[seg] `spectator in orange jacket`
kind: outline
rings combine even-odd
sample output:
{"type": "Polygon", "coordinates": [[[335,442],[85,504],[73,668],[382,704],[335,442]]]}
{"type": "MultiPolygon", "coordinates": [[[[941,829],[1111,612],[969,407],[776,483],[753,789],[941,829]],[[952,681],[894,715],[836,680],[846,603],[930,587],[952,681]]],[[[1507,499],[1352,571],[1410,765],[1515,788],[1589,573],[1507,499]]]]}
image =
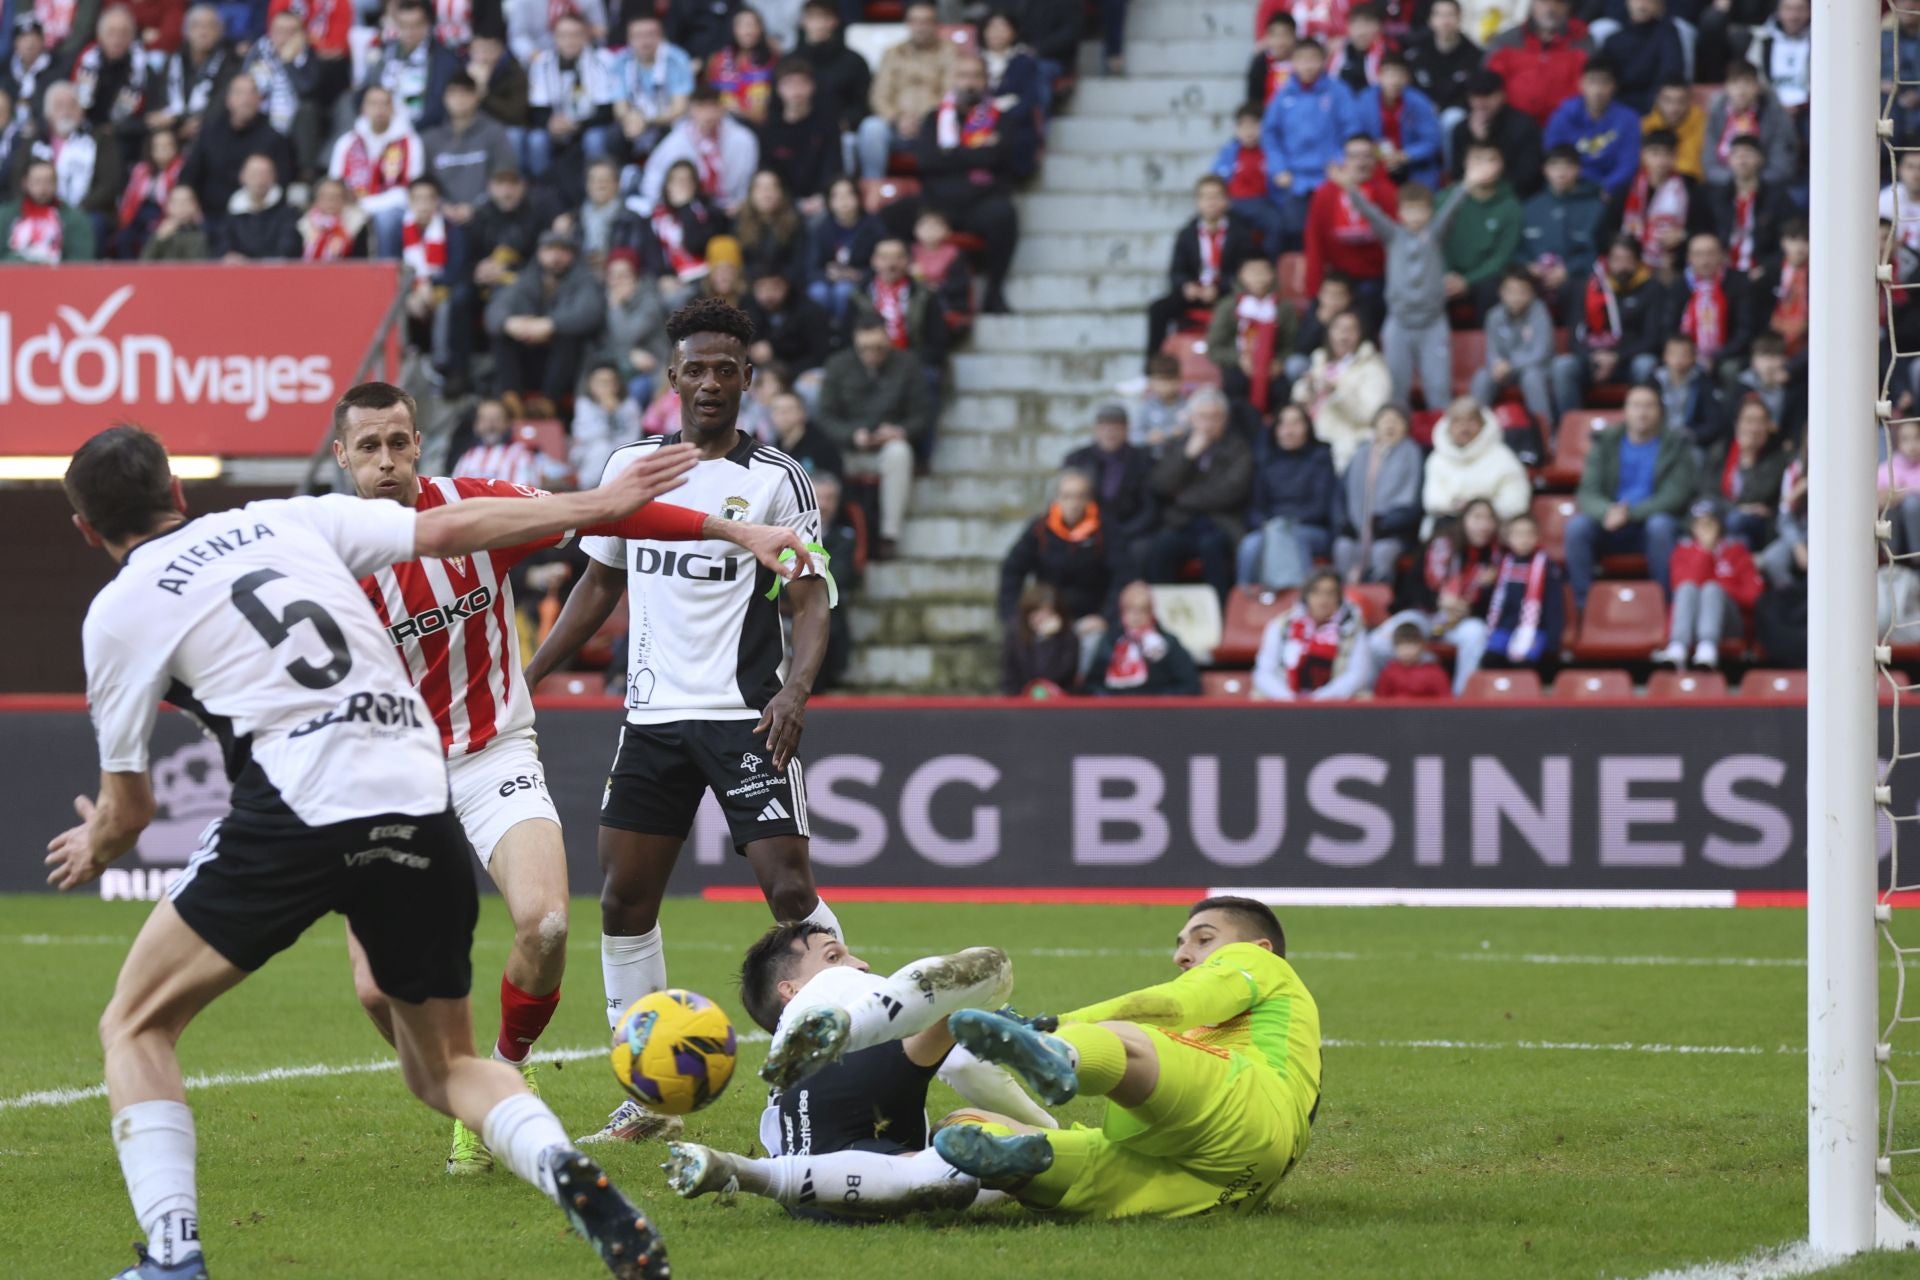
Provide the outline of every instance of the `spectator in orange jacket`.
{"type": "Polygon", "coordinates": [[[1703,500],[1692,507],[1692,538],[1675,547],[1668,564],[1672,598],[1668,645],[1652,654],[1657,664],[1685,667],[1690,647],[1692,665],[1704,669],[1717,668],[1721,640],[1744,633],[1743,611],[1751,609],[1762,592],[1762,580],[1745,543],[1726,538],[1717,504],[1703,500]]]}

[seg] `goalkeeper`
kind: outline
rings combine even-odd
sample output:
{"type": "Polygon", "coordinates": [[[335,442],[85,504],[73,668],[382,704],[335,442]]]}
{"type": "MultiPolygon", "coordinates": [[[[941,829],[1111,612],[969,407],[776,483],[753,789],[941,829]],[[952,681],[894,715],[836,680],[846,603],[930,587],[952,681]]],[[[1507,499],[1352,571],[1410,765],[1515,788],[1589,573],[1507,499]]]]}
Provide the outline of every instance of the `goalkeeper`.
{"type": "Polygon", "coordinates": [[[1044,1102],[1054,1106],[1080,1095],[1104,1095],[1111,1103],[1102,1127],[1042,1132],[997,1116],[961,1116],[934,1135],[934,1147],[947,1162],[1039,1211],[1095,1217],[1182,1216],[1256,1208],[1265,1202],[1304,1152],[1319,1100],[1321,1069],[1319,1011],[1285,956],[1284,933],[1270,908],[1249,899],[1217,896],[1195,903],[1179,936],[1174,961],[1184,972],[1173,981],[1060,1015],[1054,1033],[1036,1029],[1053,1022],[964,1009],[948,1021],[957,1042],[983,1060],[1002,1063],[1024,1078],[1044,1102]]]}

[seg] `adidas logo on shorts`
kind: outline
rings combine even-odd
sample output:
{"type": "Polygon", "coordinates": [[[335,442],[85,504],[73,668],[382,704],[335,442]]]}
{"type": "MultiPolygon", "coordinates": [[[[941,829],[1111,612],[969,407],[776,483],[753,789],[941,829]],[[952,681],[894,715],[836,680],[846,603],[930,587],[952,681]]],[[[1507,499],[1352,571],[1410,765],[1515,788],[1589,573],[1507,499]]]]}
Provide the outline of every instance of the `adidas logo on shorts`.
{"type": "Polygon", "coordinates": [[[769,822],[789,819],[791,816],[785,807],[776,799],[771,799],[759,814],[759,820],[763,822],[769,822]]]}

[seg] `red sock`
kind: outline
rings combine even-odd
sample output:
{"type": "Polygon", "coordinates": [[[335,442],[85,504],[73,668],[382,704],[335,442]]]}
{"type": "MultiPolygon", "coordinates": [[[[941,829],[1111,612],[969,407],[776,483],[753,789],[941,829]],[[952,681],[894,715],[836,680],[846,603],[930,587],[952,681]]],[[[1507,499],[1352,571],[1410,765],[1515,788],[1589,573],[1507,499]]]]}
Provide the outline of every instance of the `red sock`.
{"type": "Polygon", "coordinates": [[[496,1055],[516,1063],[524,1061],[530,1053],[533,1044],[543,1032],[556,1011],[560,998],[559,988],[544,996],[534,996],[522,991],[503,975],[500,989],[501,1025],[496,1044],[496,1055]]]}

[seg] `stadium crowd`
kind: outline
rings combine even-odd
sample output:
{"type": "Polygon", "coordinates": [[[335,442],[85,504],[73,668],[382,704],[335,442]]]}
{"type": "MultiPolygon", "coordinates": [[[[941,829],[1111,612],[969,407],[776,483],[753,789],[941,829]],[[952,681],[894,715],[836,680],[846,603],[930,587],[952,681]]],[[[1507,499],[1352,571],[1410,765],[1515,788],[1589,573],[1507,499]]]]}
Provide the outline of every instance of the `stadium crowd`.
{"type": "MultiPolygon", "coordinates": [[[[1206,583],[1224,605],[1214,689],[1277,700],[1461,694],[1527,688],[1562,664],[1717,669],[1723,656],[1771,667],[1805,666],[1809,0],[1531,0],[1506,17],[1468,0],[1261,0],[1246,98],[1174,241],[1166,294],[1149,308],[1145,377],[1096,415],[1091,443],[1065,460],[1054,501],[1011,550],[1002,571],[1003,691],[1199,692],[1195,660],[1155,614],[1151,584],[1206,583]]],[[[1900,145],[1920,141],[1919,11],[1887,12],[1881,55],[1900,145]]],[[[1880,201],[1899,281],[1920,279],[1920,155],[1904,154],[1880,201]]],[[[1902,432],[1880,475],[1882,492],[1920,478],[1920,426],[1902,432]]],[[[1881,352],[1914,351],[1920,312],[1897,290],[1881,352]]],[[[1920,499],[1898,505],[1900,547],[1920,549],[1920,499]]],[[[1895,381],[1901,411],[1915,403],[1914,361],[1903,359],[1895,381]]]]}

